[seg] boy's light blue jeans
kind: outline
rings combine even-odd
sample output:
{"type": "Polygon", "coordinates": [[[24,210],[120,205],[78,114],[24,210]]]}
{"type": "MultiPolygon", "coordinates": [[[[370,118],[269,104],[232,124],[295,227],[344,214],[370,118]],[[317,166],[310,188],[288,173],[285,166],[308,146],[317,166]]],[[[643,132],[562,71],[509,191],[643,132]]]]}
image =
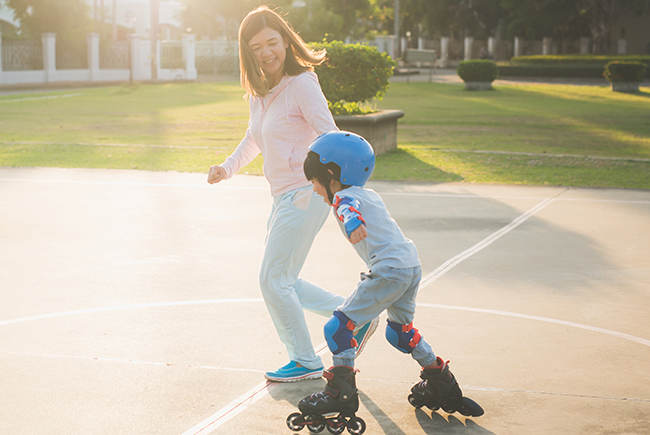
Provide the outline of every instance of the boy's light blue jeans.
{"type": "Polygon", "coordinates": [[[318,369],[323,367],[321,358],[315,354],[304,315],[303,308],[327,317],[331,316],[334,310],[346,300],[341,296],[327,291],[298,277],[316,235],[322,227],[328,215],[330,208],[309,186],[291,191],[275,197],[272,210],[267,225],[267,234],[259,281],[265,303],[281,340],[286,346],[290,360],[296,362],[309,369],[318,369]]]}
{"type": "MultiPolygon", "coordinates": [[[[365,324],[386,310],[391,321],[404,325],[408,325],[413,321],[415,309],[415,301],[422,273],[420,266],[409,268],[397,268],[381,266],[367,273],[361,273],[361,280],[356,288],[339,309],[357,326],[365,324]]],[[[423,368],[432,364],[436,361],[436,356],[427,342],[422,337],[419,343],[412,351],[411,355],[423,368]]],[[[341,365],[353,367],[356,354],[356,348],[351,348],[333,356],[333,362],[335,366],[341,365]]]]}

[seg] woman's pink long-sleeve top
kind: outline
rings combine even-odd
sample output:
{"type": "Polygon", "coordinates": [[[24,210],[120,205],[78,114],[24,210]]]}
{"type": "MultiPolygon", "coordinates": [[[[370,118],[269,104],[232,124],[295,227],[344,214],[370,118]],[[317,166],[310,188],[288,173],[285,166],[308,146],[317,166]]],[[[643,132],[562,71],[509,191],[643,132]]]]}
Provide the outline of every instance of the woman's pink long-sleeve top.
{"type": "Polygon", "coordinates": [[[240,169],[248,164],[261,152],[264,160],[263,167],[265,176],[270,184],[272,196],[277,196],[287,192],[310,184],[304,176],[303,163],[309,150],[309,146],[320,134],[337,129],[319,84],[317,76],[314,72],[308,71],[295,76],[285,75],[277,86],[265,97],[249,96],[249,124],[244,138],[235,150],[222,165],[229,179],[240,169]]]}

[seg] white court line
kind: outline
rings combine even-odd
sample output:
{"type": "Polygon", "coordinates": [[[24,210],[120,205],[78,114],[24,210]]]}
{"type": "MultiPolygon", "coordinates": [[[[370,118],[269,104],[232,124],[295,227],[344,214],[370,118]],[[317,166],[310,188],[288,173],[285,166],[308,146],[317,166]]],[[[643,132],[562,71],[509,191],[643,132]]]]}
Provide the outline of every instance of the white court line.
{"type": "Polygon", "coordinates": [[[30,352],[16,352],[4,350],[0,350],[0,353],[12,355],[25,356],[33,356],[49,358],[56,358],[71,359],[86,360],[108,362],[115,362],[139,365],[143,365],[167,367],[177,367],[208,370],[225,371],[242,372],[265,373],[261,370],[239,368],[221,367],[197,365],[181,363],[168,363],[134,360],[117,358],[99,357],[80,356],[72,355],[50,354],[30,352]]]}
{"type": "Polygon", "coordinates": [[[565,189],[554,197],[545,200],[525,213],[521,215],[499,230],[493,233],[478,243],[447,261],[423,278],[419,286],[420,290],[427,286],[466,259],[486,248],[488,246],[523,223],[536,213],[550,204],[559,196],[569,189],[565,189]]]}
{"type": "Polygon", "coordinates": [[[0,103],[7,102],[17,102],[35,100],[51,99],[64,98],[77,96],[84,95],[81,93],[75,93],[71,94],[68,94],[54,95],[35,97],[20,98],[8,99],[0,99],[0,103]]]}
{"type": "Polygon", "coordinates": [[[545,317],[518,313],[487,309],[474,308],[470,307],[454,306],[425,303],[416,303],[418,307],[436,308],[490,314],[538,321],[576,328],[609,335],[627,340],[646,346],[650,347],[650,340],[628,334],[593,326],[567,321],[545,317]]]}
{"type": "Polygon", "coordinates": [[[148,303],[95,308],[62,312],[44,314],[0,321],[0,327],[3,326],[30,321],[73,315],[87,314],[121,310],[144,308],[176,306],[227,303],[252,302],[263,302],[263,298],[239,298],[237,299],[228,299],[206,300],[148,303]]]}
{"type": "MultiPolygon", "coordinates": [[[[264,381],[254,387],[239,398],[198,424],[183,433],[182,435],[204,435],[209,434],[265,396],[280,384],[274,382],[264,381]]],[[[326,343],[323,343],[314,349],[317,355],[321,355],[328,349],[326,343]]]]}
{"type": "MultiPolygon", "coordinates": [[[[208,183],[203,184],[140,182],[131,182],[72,180],[58,180],[15,178],[0,178],[0,182],[29,182],[38,183],[94,185],[161,187],[208,188],[216,188],[208,183]]],[[[539,196],[501,195],[487,195],[465,194],[420,192],[387,192],[380,189],[375,189],[382,195],[411,196],[445,198],[482,199],[499,199],[542,200],[548,198],[539,196]]],[[[591,198],[556,198],[557,201],[615,203],[636,204],[650,204],[648,200],[593,199],[591,198]]],[[[255,187],[233,186],[232,183],[219,183],[216,187],[220,189],[268,190],[268,187],[255,187]]],[[[570,188],[565,188],[562,193],[566,192],[570,188]]]]}
{"type": "MultiPolygon", "coordinates": [[[[462,253],[451,259],[435,270],[426,277],[420,285],[421,288],[429,284],[439,277],[443,275],[461,262],[488,246],[499,238],[511,231],[540,210],[544,208],[560,195],[569,189],[565,189],[553,198],[548,198],[501,229],[462,253]]],[[[266,386],[260,384],[232,404],[219,411],[207,420],[182,434],[185,435],[202,435],[210,433],[220,426],[235,415],[241,412],[247,407],[267,394],[270,390],[267,382],[266,386]],[[232,415],[227,419],[222,418],[227,415],[232,415]],[[214,420],[213,422],[206,424],[206,421],[214,420]]]]}
{"type": "MultiPolygon", "coordinates": [[[[122,186],[160,187],[204,188],[214,188],[216,187],[207,183],[207,181],[203,184],[162,183],[146,182],[123,182],[105,181],[61,180],[24,179],[0,178],[0,181],[17,182],[15,181],[41,183],[64,184],[97,185],[122,186]]],[[[265,190],[269,191],[269,187],[252,187],[236,186],[228,184],[220,184],[215,188],[223,189],[265,190]]]]}
{"type": "MultiPolygon", "coordinates": [[[[449,260],[425,277],[420,286],[422,288],[428,285],[460,263],[491,244],[523,223],[536,213],[543,209],[569,189],[564,189],[554,197],[546,199],[499,230],[467,250],[449,260]]],[[[270,383],[265,381],[252,389],[235,401],[184,433],[183,435],[204,435],[210,433],[229,420],[269,393],[278,384],[270,383]]],[[[516,313],[510,313],[484,310],[491,313],[536,320],[550,321],[550,323],[556,323],[604,333],[648,345],[649,341],[641,338],[580,324],[535,316],[520,315],[516,313]]],[[[91,182],[91,184],[115,184],[128,185],[197,187],[199,185],[175,185],[160,183],[137,183],[91,182]]],[[[18,321],[35,320],[41,318],[54,317],[67,314],[54,314],[38,316],[10,321],[0,322],[0,326],[18,321]]],[[[7,181],[66,182],[62,181],[11,179],[7,181]]],[[[478,309],[458,307],[453,309],[471,311],[478,311],[478,309]]],[[[464,195],[460,197],[486,199],[485,197],[470,195],[464,195]]],[[[83,312],[91,312],[104,311],[108,309],[96,309],[92,310],[83,310],[83,312]]],[[[162,306],[159,304],[143,304],[139,306],[162,306]]],[[[318,353],[325,351],[328,347],[324,346],[318,353]]],[[[451,196],[441,194],[436,196],[451,196]]],[[[444,306],[434,306],[440,308],[444,306]]]]}

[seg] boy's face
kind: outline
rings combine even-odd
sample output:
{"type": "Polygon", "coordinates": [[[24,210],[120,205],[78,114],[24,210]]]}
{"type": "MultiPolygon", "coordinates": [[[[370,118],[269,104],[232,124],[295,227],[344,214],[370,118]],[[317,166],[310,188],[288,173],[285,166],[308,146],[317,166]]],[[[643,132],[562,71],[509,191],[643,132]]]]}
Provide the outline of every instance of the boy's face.
{"type": "Polygon", "coordinates": [[[313,187],[313,191],[320,195],[328,205],[332,205],[330,201],[329,200],[326,188],[315,179],[311,180],[313,187]]]}

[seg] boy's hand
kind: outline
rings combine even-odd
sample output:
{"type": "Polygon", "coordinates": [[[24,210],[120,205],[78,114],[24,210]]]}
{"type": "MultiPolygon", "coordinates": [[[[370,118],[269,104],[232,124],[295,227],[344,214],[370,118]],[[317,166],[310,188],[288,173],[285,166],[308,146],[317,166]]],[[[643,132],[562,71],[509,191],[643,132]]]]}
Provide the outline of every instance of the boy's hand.
{"type": "Polygon", "coordinates": [[[224,180],[227,176],[226,170],[220,166],[219,165],[215,165],[210,168],[207,181],[211,184],[219,183],[219,182],[224,180]]]}
{"type": "Polygon", "coordinates": [[[350,235],[350,241],[353,245],[354,244],[358,243],[363,240],[367,237],[367,231],[365,225],[360,225],[358,228],[353,231],[350,235]]]}

